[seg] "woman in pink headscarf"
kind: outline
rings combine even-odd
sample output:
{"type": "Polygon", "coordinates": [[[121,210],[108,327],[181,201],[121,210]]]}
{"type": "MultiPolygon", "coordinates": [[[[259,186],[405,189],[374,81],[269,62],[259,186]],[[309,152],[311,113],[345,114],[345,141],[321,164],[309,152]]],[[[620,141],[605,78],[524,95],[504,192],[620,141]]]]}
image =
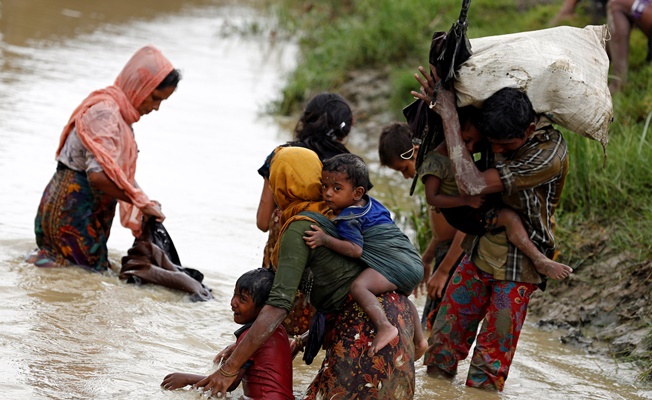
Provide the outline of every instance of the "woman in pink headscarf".
{"type": "Polygon", "coordinates": [[[143,115],[159,109],[161,102],[171,96],[181,78],[180,74],[156,47],[146,46],[137,51],[127,63],[112,86],[92,92],[75,110],[63,130],[56,154],[57,170],[43,194],[35,221],[36,241],[39,249],[30,259],[36,266],[51,267],[77,265],[98,271],[104,271],[109,267],[107,243],[117,203],[120,203],[120,220],[122,225],[132,230],[135,237],[140,236],[143,218],[153,217],[162,222],[165,217],[158,202],[150,200],[134,180],[138,150],[132,127],[143,115]]]}

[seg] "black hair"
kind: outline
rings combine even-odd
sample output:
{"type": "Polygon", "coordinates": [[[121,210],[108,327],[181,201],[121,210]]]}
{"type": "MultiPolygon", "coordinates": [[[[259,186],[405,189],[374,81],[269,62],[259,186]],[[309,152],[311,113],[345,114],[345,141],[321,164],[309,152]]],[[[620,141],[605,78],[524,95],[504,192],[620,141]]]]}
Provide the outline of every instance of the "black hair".
{"type": "Polygon", "coordinates": [[[518,138],[522,138],[529,125],[535,121],[535,113],[532,104],[524,91],[513,88],[503,88],[492,95],[484,102],[482,110],[482,122],[480,126],[480,131],[483,136],[493,139],[502,140],[506,140],[518,138]]]}
{"type": "Polygon", "coordinates": [[[289,144],[308,148],[316,152],[322,161],[335,155],[350,152],[340,141],[349,134],[353,121],[353,116],[351,108],[344,98],[338,94],[325,92],[314,96],[307,104],[295,128],[295,140],[289,144]]]}
{"type": "Polygon", "coordinates": [[[336,172],[345,173],[347,176],[347,181],[351,182],[352,186],[355,188],[361,186],[367,193],[373,186],[369,177],[368,169],[362,158],[354,154],[349,153],[335,156],[324,161],[322,170],[328,172],[336,172]]]}
{"type": "Polygon", "coordinates": [[[269,296],[271,290],[275,275],[273,271],[263,268],[258,268],[245,273],[236,281],[236,288],[238,288],[241,293],[245,293],[251,297],[257,308],[264,306],[269,296]]]}
{"type": "Polygon", "coordinates": [[[413,148],[412,133],[406,123],[402,123],[394,122],[384,127],[381,132],[378,149],[380,164],[384,166],[387,166],[396,161],[401,161],[401,155],[413,148]]]}
{"type": "Polygon", "coordinates": [[[477,108],[473,106],[466,106],[458,108],[458,117],[462,130],[466,125],[471,124],[477,128],[480,129],[482,122],[483,115],[482,110],[477,108]]]}
{"type": "Polygon", "coordinates": [[[156,88],[158,90],[162,90],[171,87],[176,87],[182,78],[181,72],[177,69],[173,69],[156,88]]]}

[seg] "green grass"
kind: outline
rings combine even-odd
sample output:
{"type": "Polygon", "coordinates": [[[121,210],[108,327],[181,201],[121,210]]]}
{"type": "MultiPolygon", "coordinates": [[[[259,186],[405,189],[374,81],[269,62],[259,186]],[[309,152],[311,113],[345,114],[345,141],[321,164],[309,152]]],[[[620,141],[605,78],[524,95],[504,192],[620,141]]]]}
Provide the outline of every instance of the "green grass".
{"type": "MultiPolygon", "coordinates": [[[[598,143],[562,129],[569,145],[571,167],[557,217],[557,236],[561,252],[561,260],[574,266],[618,252],[629,252],[636,262],[652,259],[652,67],[645,62],[647,39],[639,30],[633,30],[630,42],[629,82],[625,90],[613,97],[614,120],[610,128],[606,164],[602,148],[598,143]]],[[[458,16],[461,0],[334,0],[309,3],[284,0],[274,6],[281,25],[291,34],[299,36],[301,53],[298,67],[291,75],[276,108],[279,113],[293,113],[305,99],[322,90],[337,90],[346,79],[348,71],[370,68],[388,69],[392,90],[390,105],[397,120],[402,120],[401,109],[413,100],[408,92],[416,87],[413,76],[417,65],[426,65],[432,31],[447,31],[458,16]]],[[[488,0],[472,2],[469,14],[468,36],[471,38],[548,28],[548,22],[558,11],[562,0],[488,0]]],[[[426,243],[429,231],[423,205],[417,204],[414,210],[407,210],[400,215],[414,223],[419,246],[426,243]]],[[[589,2],[581,2],[575,17],[563,24],[581,27],[594,22],[589,2]]],[[[649,359],[646,372],[644,377],[651,378],[649,359]]]]}

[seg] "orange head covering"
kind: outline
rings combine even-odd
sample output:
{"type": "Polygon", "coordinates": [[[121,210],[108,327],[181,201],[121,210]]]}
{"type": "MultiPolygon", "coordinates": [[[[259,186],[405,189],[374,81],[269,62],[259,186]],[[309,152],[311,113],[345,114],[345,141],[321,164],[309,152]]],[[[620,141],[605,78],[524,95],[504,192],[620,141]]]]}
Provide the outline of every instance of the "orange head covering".
{"type": "MultiPolygon", "coordinates": [[[[321,189],[322,164],[315,152],[306,148],[296,147],[278,147],[271,161],[269,182],[276,204],[282,212],[281,221],[282,227],[279,233],[279,239],[290,223],[296,220],[313,220],[305,216],[296,215],[303,211],[314,211],[325,215],[331,219],[333,213],[322,200],[321,189]]],[[[277,265],[280,240],[278,240],[272,253],[271,260],[273,265],[277,265]]]]}
{"type": "Polygon", "coordinates": [[[151,203],[146,194],[135,184],[135,172],[138,151],[131,126],[141,118],[137,108],[149,96],[174,68],[157,48],[149,45],[138,50],[127,63],[116,79],[113,85],[93,92],[75,109],[63,130],[56,154],[58,156],[70,132],[75,128],[78,136],[86,148],[91,151],[109,178],[121,189],[125,191],[132,204],[120,201],[120,217],[122,225],[131,229],[135,236],[140,236],[142,215],[139,209],[151,203]]]}

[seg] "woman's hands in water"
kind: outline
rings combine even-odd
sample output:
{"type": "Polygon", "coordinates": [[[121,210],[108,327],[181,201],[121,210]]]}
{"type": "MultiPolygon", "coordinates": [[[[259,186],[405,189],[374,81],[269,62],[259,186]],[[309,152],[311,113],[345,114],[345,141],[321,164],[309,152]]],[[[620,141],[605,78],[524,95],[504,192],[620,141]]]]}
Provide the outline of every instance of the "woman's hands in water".
{"type": "Polygon", "coordinates": [[[227,373],[223,373],[221,368],[210,375],[193,385],[193,389],[198,389],[204,392],[207,392],[219,398],[226,398],[226,393],[238,376],[238,374],[231,376],[225,376],[227,375],[232,375],[227,373]]]}

